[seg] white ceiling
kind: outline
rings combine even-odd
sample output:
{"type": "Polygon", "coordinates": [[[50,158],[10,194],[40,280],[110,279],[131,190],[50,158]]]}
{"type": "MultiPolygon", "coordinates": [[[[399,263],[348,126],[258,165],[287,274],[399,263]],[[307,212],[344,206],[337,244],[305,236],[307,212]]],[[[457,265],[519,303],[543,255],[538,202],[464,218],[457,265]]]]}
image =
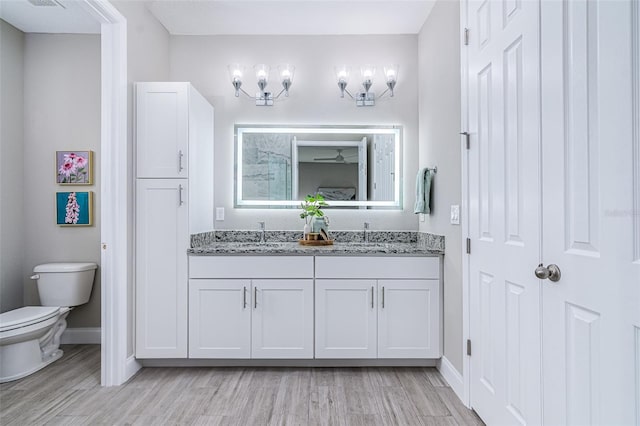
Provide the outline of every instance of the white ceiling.
{"type": "MultiPolygon", "coordinates": [[[[432,0],[208,0],[128,0],[133,1],[145,1],[148,9],[172,35],[347,35],[370,34],[415,34],[419,32],[434,4],[432,0]]],[[[100,33],[100,26],[84,9],[82,3],[76,0],[9,0],[0,0],[0,18],[24,32],[47,33],[100,33]],[[49,6],[36,6],[31,2],[54,4],[49,6]]]]}
{"type": "Polygon", "coordinates": [[[100,34],[100,24],[87,13],[80,2],[71,0],[50,0],[55,5],[47,6],[36,6],[26,0],[0,0],[0,18],[26,33],[67,33],[100,34]]]}
{"type": "Polygon", "coordinates": [[[170,34],[179,35],[330,35],[381,34],[415,34],[419,32],[434,4],[433,0],[291,0],[287,1],[275,0],[153,0],[148,2],[148,9],[164,26],[170,34]]]}

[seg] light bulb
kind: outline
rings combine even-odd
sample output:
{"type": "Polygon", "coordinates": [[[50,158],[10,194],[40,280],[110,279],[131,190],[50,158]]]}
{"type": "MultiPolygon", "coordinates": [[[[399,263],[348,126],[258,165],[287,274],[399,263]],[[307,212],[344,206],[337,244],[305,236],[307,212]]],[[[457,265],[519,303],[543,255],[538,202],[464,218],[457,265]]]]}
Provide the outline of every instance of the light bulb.
{"type": "Polygon", "coordinates": [[[350,68],[345,65],[346,66],[338,66],[334,67],[335,74],[337,79],[338,83],[348,83],[350,71],[350,68]]]}
{"type": "Polygon", "coordinates": [[[397,80],[398,70],[398,65],[394,64],[395,65],[389,65],[384,67],[385,74],[386,76],[387,82],[394,82],[397,80]]]}
{"type": "Polygon", "coordinates": [[[232,82],[241,82],[243,77],[244,72],[244,68],[242,65],[238,64],[232,64],[228,65],[229,76],[232,82]]]}

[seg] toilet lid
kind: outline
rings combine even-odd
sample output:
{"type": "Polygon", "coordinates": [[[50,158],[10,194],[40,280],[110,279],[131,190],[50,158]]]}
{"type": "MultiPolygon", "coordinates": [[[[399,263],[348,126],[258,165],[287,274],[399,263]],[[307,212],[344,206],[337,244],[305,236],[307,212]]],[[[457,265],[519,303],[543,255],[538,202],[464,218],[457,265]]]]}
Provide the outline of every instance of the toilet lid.
{"type": "Polygon", "coordinates": [[[17,328],[23,327],[44,321],[59,314],[59,307],[28,306],[0,314],[0,332],[8,331],[17,328]]]}

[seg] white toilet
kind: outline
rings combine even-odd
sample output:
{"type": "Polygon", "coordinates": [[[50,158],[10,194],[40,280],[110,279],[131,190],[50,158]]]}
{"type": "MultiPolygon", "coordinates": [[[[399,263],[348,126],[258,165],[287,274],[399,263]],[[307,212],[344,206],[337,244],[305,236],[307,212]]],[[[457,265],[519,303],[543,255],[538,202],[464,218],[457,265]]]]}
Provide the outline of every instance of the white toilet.
{"type": "Polygon", "coordinates": [[[93,263],[49,263],[36,266],[33,270],[35,274],[30,278],[37,280],[37,286],[42,306],[28,306],[0,314],[0,383],[16,380],[34,373],[60,358],[64,352],[59,349],[61,335],[67,326],[66,318],[72,308],[87,303],[90,297],[97,265],[93,263]]]}

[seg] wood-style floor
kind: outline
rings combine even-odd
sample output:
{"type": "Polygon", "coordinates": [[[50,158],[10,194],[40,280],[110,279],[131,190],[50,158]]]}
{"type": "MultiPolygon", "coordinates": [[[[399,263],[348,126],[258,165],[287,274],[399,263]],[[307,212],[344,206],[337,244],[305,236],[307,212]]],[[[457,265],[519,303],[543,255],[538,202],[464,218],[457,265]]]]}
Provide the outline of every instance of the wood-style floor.
{"type": "Polygon", "coordinates": [[[173,424],[294,425],[483,425],[480,419],[471,411],[465,408],[434,368],[148,368],[144,369],[123,386],[106,388],[100,387],[100,347],[95,345],[65,345],[63,358],[37,373],[21,380],[0,385],[0,425],[150,425],[173,424]]]}

